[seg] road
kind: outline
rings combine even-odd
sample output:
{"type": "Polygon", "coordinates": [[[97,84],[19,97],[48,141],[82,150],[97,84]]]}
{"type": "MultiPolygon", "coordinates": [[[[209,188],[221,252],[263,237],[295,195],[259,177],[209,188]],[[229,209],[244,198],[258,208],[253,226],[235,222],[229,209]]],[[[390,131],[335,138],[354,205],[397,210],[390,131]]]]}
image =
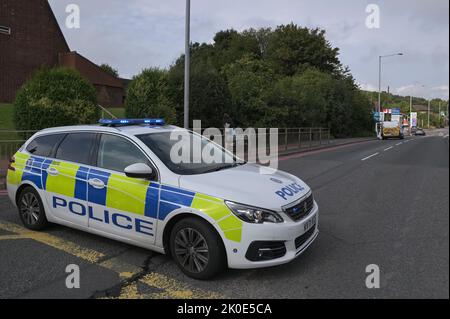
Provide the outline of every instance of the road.
{"type": "Polygon", "coordinates": [[[272,268],[256,270],[229,270],[214,280],[205,282],[189,279],[181,273],[170,259],[158,254],[53,224],[45,233],[33,233],[22,228],[16,212],[5,196],[0,196],[0,298],[202,298],[449,298],[449,143],[448,130],[434,136],[408,138],[404,140],[372,141],[281,158],[280,168],[298,176],[307,182],[312,188],[320,208],[320,235],[314,244],[299,258],[288,264],[272,268]],[[78,264],[81,270],[81,289],[67,289],[65,285],[67,264],[78,264]],[[381,288],[369,289],[365,286],[366,268],[371,263],[380,267],[381,288]]]}

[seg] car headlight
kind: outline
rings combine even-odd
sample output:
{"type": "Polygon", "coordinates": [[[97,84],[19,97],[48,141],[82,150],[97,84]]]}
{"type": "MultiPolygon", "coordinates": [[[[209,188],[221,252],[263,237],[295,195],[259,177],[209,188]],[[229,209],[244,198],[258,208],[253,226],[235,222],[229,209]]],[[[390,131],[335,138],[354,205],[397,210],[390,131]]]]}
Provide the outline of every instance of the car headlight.
{"type": "Polygon", "coordinates": [[[237,217],[246,222],[251,223],[261,224],[265,222],[272,223],[282,223],[283,219],[278,213],[271,211],[263,209],[245,205],[235,203],[229,201],[225,201],[225,203],[228,207],[237,217]]]}

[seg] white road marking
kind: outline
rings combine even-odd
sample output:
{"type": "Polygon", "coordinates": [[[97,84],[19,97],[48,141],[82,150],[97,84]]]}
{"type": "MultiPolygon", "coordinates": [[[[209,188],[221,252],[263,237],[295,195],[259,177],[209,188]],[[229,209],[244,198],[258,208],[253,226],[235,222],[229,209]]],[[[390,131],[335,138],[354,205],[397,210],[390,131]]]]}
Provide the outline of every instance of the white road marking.
{"type": "Polygon", "coordinates": [[[361,161],[364,161],[373,157],[379,155],[378,151],[377,153],[371,155],[365,158],[361,159],[361,161]]]}
{"type": "Polygon", "coordinates": [[[386,151],[387,151],[394,148],[393,147],[392,145],[391,147],[389,147],[385,149],[383,150],[386,151]]]}
{"type": "Polygon", "coordinates": [[[402,142],[398,143],[397,142],[396,146],[402,145],[404,143],[402,142]]]}
{"type": "Polygon", "coordinates": [[[448,138],[449,136],[449,134],[445,135],[444,134],[443,138],[448,138]]]}

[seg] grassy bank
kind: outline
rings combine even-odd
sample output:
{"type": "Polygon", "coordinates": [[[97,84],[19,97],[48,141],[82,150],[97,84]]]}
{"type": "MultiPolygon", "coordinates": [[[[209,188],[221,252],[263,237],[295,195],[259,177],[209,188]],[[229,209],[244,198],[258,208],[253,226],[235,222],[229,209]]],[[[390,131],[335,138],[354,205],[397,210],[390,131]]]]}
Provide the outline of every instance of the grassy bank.
{"type": "MultiPolygon", "coordinates": [[[[0,102],[0,131],[11,131],[15,130],[14,120],[13,119],[14,108],[12,104],[1,104],[0,102]]],[[[17,136],[17,134],[9,132],[8,133],[4,132],[0,132],[0,140],[16,140],[21,138],[17,136]]]]}
{"type": "Polygon", "coordinates": [[[11,104],[1,104],[0,102],[0,130],[12,130],[14,129],[13,116],[13,105],[11,104]]]}

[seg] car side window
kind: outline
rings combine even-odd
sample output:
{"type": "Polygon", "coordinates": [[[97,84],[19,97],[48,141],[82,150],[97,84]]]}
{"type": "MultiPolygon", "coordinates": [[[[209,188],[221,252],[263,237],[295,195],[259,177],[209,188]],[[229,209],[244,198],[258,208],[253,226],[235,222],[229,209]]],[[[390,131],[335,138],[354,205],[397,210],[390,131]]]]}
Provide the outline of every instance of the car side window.
{"type": "Polygon", "coordinates": [[[96,135],[95,133],[69,133],[65,138],[57,149],[55,158],[82,164],[90,165],[91,151],[95,141],[96,135]]]}
{"type": "Polygon", "coordinates": [[[123,172],[127,166],[138,163],[150,164],[148,160],[141,150],[130,142],[123,138],[113,135],[103,134],[101,137],[98,150],[97,165],[98,167],[119,172],[123,172]]]}
{"type": "Polygon", "coordinates": [[[46,157],[50,156],[54,147],[64,138],[66,134],[54,134],[50,135],[42,136],[36,138],[30,142],[26,149],[30,154],[38,156],[46,157]]]}

